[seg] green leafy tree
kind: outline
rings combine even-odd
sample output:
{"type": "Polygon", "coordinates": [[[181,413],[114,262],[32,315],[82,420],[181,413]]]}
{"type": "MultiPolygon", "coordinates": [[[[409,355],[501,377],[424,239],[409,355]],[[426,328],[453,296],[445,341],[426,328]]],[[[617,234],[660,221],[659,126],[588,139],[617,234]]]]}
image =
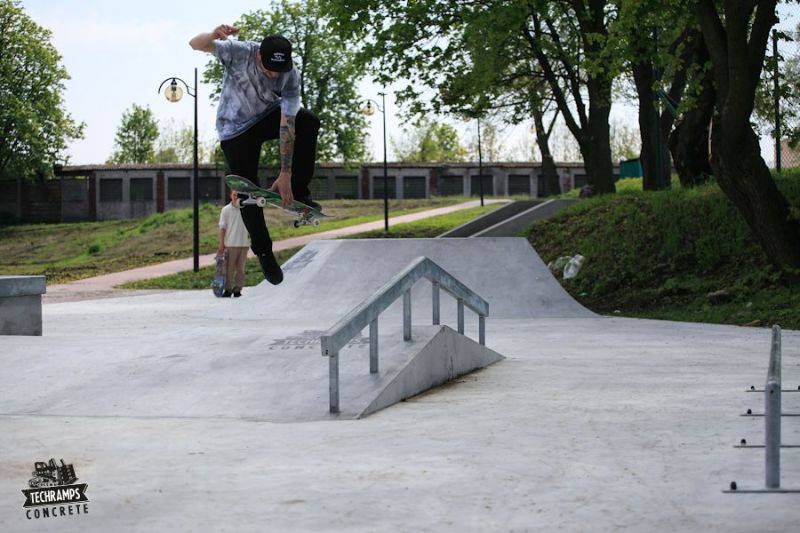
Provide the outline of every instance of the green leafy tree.
{"type": "Polygon", "coordinates": [[[468,151],[460,143],[458,133],[455,128],[445,123],[438,123],[423,118],[412,129],[405,129],[400,141],[391,140],[392,145],[398,160],[404,162],[452,162],[465,161],[468,151]]]}
{"type": "MultiPolygon", "coordinates": [[[[638,102],[638,122],[641,140],[641,151],[640,158],[644,172],[643,186],[646,191],[670,187],[671,168],[668,141],[687,87],[690,72],[698,63],[697,47],[702,45],[702,39],[692,9],[691,0],[640,0],[634,1],[614,0],[620,11],[612,31],[612,38],[618,45],[618,52],[615,56],[623,71],[632,79],[638,102]]],[[[676,166],[681,170],[683,161],[677,161],[676,166]]],[[[706,139],[709,130],[705,127],[706,139]]]]}
{"type": "Polygon", "coordinates": [[[782,139],[788,140],[790,147],[795,148],[800,142],[800,56],[797,49],[797,40],[800,35],[800,26],[793,32],[775,32],[779,42],[789,42],[791,53],[783,54],[779,51],[777,56],[773,55],[771,45],[765,59],[765,67],[756,94],[755,109],[756,127],[758,132],[770,135],[774,139],[776,134],[775,123],[775,98],[779,99],[780,113],[779,126],[782,139]],[[775,75],[776,67],[778,76],[777,95],[775,84],[775,75]]]}
{"type": "Polygon", "coordinates": [[[134,103],[131,108],[123,113],[122,118],[115,137],[115,150],[108,162],[116,164],[131,163],[137,163],[141,164],[155,162],[155,142],[159,135],[158,124],[149,107],[144,108],[134,103]]]}
{"type": "Polygon", "coordinates": [[[590,179],[598,192],[614,192],[614,184],[608,123],[615,63],[608,57],[616,51],[609,39],[609,26],[615,22],[616,11],[607,0],[492,0],[481,2],[422,0],[415,2],[386,2],[379,0],[325,0],[325,8],[335,20],[338,30],[362,47],[358,56],[373,69],[380,81],[393,82],[401,72],[410,83],[398,96],[401,100],[412,103],[412,112],[424,110],[424,102],[431,96],[433,111],[450,112],[474,118],[483,116],[490,107],[499,80],[508,80],[504,87],[513,87],[512,79],[532,89],[538,86],[532,81],[544,79],[565,122],[580,146],[590,179]],[[468,107],[450,98],[466,90],[472,102],[468,107]]]}
{"type": "MultiPolygon", "coordinates": [[[[354,60],[354,53],[351,45],[332,31],[325,16],[320,10],[318,0],[280,0],[270,9],[253,11],[242,16],[233,26],[240,28],[239,39],[260,42],[267,34],[282,34],[293,43],[293,59],[300,74],[301,104],[319,117],[322,126],[317,149],[318,160],[363,161],[366,155],[366,119],[358,110],[363,106],[355,86],[363,73],[354,60]]],[[[217,60],[208,63],[204,72],[204,81],[215,86],[211,98],[218,98],[222,83],[223,67],[217,60]]],[[[265,143],[261,162],[276,167],[279,160],[277,143],[265,143]]]]}
{"type": "Polygon", "coordinates": [[[53,45],[51,32],[35,23],[24,11],[17,0],[0,0],[0,176],[43,176],[51,174],[53,164],[65,162],[64,152],[70,139],[83,138],[84,123],[77,124],[66,111],[63,102],[64,81],[70,78],[60,62],[61,57],[53,45]]]}
{"type": "MultiPolygon", "coordinates": [[[[179,125],[173,119],[159,128],[159,135],[156,141],[154,160],[160,163],[193,163],[194,135],[193,127],[188,125],[179,125]]],[[[215,154],[218,143],[214,140],[204,141],[201,137],[198,141],[198,162],[203,163],[216,163],[215,154]]]]}
{"type": "Polygon", "coordinates": [[[760,81],[768,42],[772,27],[777,21],[775,12],[776,0],[725,1],[697,0],[696,11],[713,67],[713,77],[715,89],[715,104],[711,137],[711,162],[715,178],[726,195],[737,208],[771,261],[777,266],[800,269],[800,223],[796,207],[792,210],[786,198],[778,188],[761,154],[760,144],[751,122],[755,104],[755,94],[760,81]]]}

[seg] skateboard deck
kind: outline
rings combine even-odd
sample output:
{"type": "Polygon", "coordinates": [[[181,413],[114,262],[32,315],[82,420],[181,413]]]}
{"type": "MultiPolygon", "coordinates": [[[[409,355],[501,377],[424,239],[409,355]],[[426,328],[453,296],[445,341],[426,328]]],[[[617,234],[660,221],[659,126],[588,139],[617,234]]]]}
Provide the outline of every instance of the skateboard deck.
{"type": "Polygon", "coordinates": [[[215,256],[215,264],[216,262],[214,277],[211,283],[212,292],[217,297],[222,297],[225,289],[226,273],[226,267],[227,251],[222,255],[215,256]]]}
{"type": "Polygon", "coordinates": [[[229,175],[225,177],[225,182],[230,189],[240,194],[240,205],[256,205],[263,208],[267,205],[283,209],[293,214],[296,218],[293,224],[295,228],[304,225],[308,225],[319,226],[321,218],[330,218],[318,210],[299,201],[294,201],[285,208],[282,205],[282,200],[280,195],[274,192],[261,188],[246,178],[235,175],[229,175]],[[241,195],[248,196],[242,200],[241,195]]]}

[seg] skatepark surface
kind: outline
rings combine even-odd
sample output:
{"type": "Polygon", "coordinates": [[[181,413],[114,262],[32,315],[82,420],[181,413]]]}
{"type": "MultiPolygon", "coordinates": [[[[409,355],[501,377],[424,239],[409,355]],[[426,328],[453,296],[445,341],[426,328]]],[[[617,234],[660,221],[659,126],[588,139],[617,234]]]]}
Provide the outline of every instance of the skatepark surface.
{"type": "MultiPolygon", "coordinates": [[[[769,356],[770,330],[598,316],[579,305],[560,286],[524,238],[313,241],[285,265],[285,282],[279,286],[260,284],[237,299],[215,299],[209,290],[151,294],[45,305],[43,337],[0,337],[0,451],[0,531],[727,531],[795,531],[800,515],[799,494],[724,494],[732,480],[742,489],[764,487],[764,450],[733,448],[744,437],[750,444],[764,443],[764,418],[740,416],[749,408],[763,412],[763,396],[745,389],[763,386],[769,356]],[[485,344],[505,359],[366,417],[357,419],[354,405],[380,390],[380,374],[370,381],[365,331],[341,352],[341,415],[328,414],[327,359],[320,354],[319,336],[412,261],[424,254],[490,303],[485,344]],[[87,483],[88,514],[29,520],[22,506],[34,463],[52,458],[73,464],[80,483],[87,483]]],[[[402,341],[402,304],[393,304],[380,318],[381,373],[392,371],[393,362],[412,354],[431,337],[431,284],[423,279],[412,290],[413,339],[402,341]]],[[[783,331],[783,388],[796,388],[800,379],[800,331],[783,331]]],[[[786,448],[781,455],[782,487],[800,489],[800,449],[786,448]]],[[[442,323],[455,329],[456,301],[442,293],[442,323]]],[[[784,418],[783,443],[800,444],[800,422],[784,418]]],[[[800,412],[800,394],[784,394],[784,412],[800,412]]],[[[477,340],[477,317],[467,310],[465,336],[477,340]]]]}

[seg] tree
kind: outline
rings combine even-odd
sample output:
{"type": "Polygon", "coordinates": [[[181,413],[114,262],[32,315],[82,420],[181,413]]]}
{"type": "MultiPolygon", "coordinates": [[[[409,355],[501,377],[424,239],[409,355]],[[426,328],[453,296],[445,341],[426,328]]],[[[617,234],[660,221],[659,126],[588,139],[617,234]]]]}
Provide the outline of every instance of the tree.
{"type": "Polygon", "coordinates": [[[398,161],[407,162],[450,162],[465,161],[468,151],[461,145],[457,130],[448,124],[434,122],[423,117],[412,129],[405,129],[400,141],[391,140],[398,161]]]}
{"type": "Polygon", "coordinates": [[[60,63],[61,57],[53,46],[51,32],[35,23],[24,11],[17,0],[0,0],[0,94],[0,176],[43,176],[51,174],[54,163],[65,162],[64,152],[69,140],[83,137],[84,124],[75,122],[65,110],[63,99],[64,83],[69,77],[66,70],[60,63]]]}
{"type": "MultiPolygon", "coordinates": [[[[402,72],[409,84],[398,96],[399,101],[410,103],[412,112],[425,112],[424,100],[430,95],[432,110],[479,118],[490,108],[500,80],[509,81],[501,87],[527,86],[529,90],[538,86],[532,81],[544,79],[559,110],[580,146],[590,178],[599,192],[614,192],[608,121],[614,72],[608,69],[608,25],[614,23],[615,11],[604,0],[492,0],[481,2],[426,0],[415,2],[386,2],[379,0],[326,0],[324,4],[339,31],[361,46],[358,57],[372,69],[379,81],[390,83],[402,72]],[[467,106],[456,98],[460,92],[466,95],[467,106]],[[432,95],[425,94],[425,89],[435,89],[432,95]]],[[[528,97],[531,103],[541,105],[534,97],[528,97]]]]}
{"type": "MultiPolygon", "coordinates": [[[[687,83],[687,72],[692,68],[696,44],[700,37],[700,32],[694,27],[696,22],[685,0],[675,0],[668,2],[661,0],[642,0],[635,2],[617,1],[620,9],[617,23],[614,28],[615,38],[620,44],[618,57],[629,71],[634,83],[638,100],[638,114],[641,143],[640,159],[643,170],[643,189],[654,190],[670,187],[671,170],[668,141],[687,83]]],[[[680,168],[682,162],[676,162],[680,168]]]]}
{"type": "MultiPolygon", "coordinates": [[[[293,59],[301,76],[301,104],[320,118],[322,128],[318,141],[317,154],[319,160],[362,161],[366,155],[366,118],[358,111],[362,106],[356,87],[361,73],[354,60],[353,47],[331,30],[317,0],[302,0],[296,1],[282,0],[271,9],[251,11],[233,24],[240,29],[239,39],[259,41],[266,35],[275,33],[285,35],[293,43],[293,59]]],[[[204,72],[204,81],[216,86],[211,98],[218,98],[222,83],[223,67],[217,60],[208,63],[204,72]]],[[[262,155],[262,163],[276,167],[279,160],[276,143],[266,143],[262,155]]]]}
{"type": "Polygon", "coordinates": [[[146,109],[134,103],[131,108],[123,113],[115,138],[116,148],[108,163],[120,164],[129,163],[151,163],[155,161],[155,151],[154,144],[159,135],[158,125],[148,105],[146,109]]]}
{"type": "MultiPolygon", "coordinates": [[[[155,145],[154,161],[161,163],[193,163],[194,133],[193,128],[189,125],[179,125],[173,119],[159,128],[159,135],[155,145]]],[[[203,163],[212,163],[216,162],[215,153],[218,143],[214,140],[204,141],[198,138],[198,162],[203,163]]]]}
{"type": "Polygon", "coordinates": [[[693,187],[708,181],[712,174],[709,145],[711,122],[715,101],[713,75],[705,40],[701,34],[688,45],[687,89],[678,108],[680,114],[668,139],[670,152],[682,187],[693,187]]]}
{"type": "MultiPolygon", "coordinates": [[[[800,56],[795,54],[785,57],[779,52],[776,57],[769,49],[765,59],[765,67],[756,94],[755,110],[756,124],[759,133],[764,132],[775,138],[776,134],[775,123],[775,100],[778,99],[780,108],[779,123],[780,135],[782,139],[787,139],[790,147],[794,148],[800,141],[800,56]],[[776,70],[778,78],[777,91],[775,82],[776,70]]],[[[781,41],[789,41],[796,49],[797,43],[787,33],[775,31],[774,37],[781,41]]]]}
{"type": "Polygon", "coordinates": [[[796,211],[792,214],[786,199],[778,189],[766,164],[761,156],[759,140],[751,124],[756,91],[760,78],[771,28],[777,20],[775,14],[776,0],[726,0],[722,3],[711,0],[697,0],[696,10],[713,66],[713,77],[715,89],[715,106],[711,136],[712,155],[711,162],[715,177],[722,190],[740,212],[768,257],[778,267],[800,268],[800,223],[796,211]]]}

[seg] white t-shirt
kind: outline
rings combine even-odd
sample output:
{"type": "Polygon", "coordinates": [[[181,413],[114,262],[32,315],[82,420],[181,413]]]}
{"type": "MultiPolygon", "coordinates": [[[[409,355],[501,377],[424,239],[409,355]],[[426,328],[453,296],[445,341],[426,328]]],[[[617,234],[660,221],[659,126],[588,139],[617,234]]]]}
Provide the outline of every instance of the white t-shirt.
{"type": "Polygon", "coordinates": [[[235,207],[229,203],[222,208],[219,221],[219,228],[226,230],[224,241],[226,247],[250,247],[249,235],[242,219],[240,209],[235,207]]]}

